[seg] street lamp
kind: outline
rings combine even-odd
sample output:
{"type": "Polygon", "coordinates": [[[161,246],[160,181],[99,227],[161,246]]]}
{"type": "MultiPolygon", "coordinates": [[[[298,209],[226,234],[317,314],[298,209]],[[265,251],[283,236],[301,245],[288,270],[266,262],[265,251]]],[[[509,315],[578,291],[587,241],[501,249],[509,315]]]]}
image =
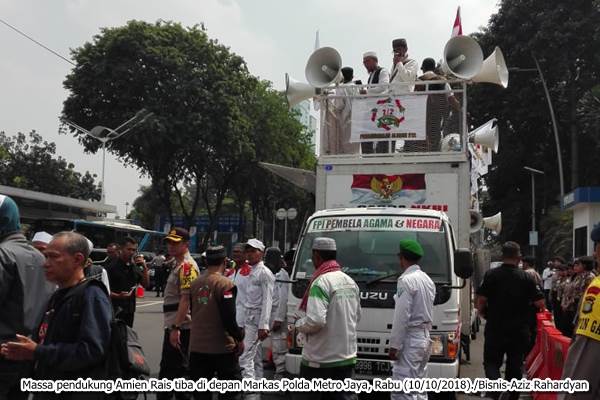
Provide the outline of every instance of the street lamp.
{"type": "Polygon", "coordinates": [[[285,253],[288,249],[287,236],[287,229],[288,219],[291,220],[295,219],[297,216],[297,211],[295,208],[283,209],[285,208],[281,208],[276,211],[276,215],[277,219],[286,221],[284,223],[284,251],[285,253]]]}
{"type": "Polygon", "coordinates": [[[509,71],[516,72],[537,72],[540,78],[548,105],[555,139],[557,158],[559,173],[560,195],[560,200],[561,208],[562,210],[564,195],[564,182],[562,160],[561,152],[559,134],[554,111],[551,99],[543,73],[536,57],[532,53],[532,57],[536,65],[536,68],[509,68],[509,71]]]}
{"type": "Polygon", "coordinates": [[[102,126],[95,126],[89,131],[70,121],[63,119],[62,122],[72,128],[88,136],[101,142],[103,154],[102,159],[101,192],[101,202],[105,204],[105,162],[106,144],[110,141],[117,139],[124,135],[140,124],[146,121],[153,113],[143,109],[136,113],[133,117],[123,123],[116,128],[112,129],[102,126]]]}
{"type": "Polygon", "coordinates": [[[535,257],[535,248],[538,244],[538,238],[536,229],[535,212],[535,174],[543,175],[544,172],[524,165],[524,169],[530,172],[531,176],[532,200],[532,224],[529,241],[532,248],[532,256],[535,257]]]}

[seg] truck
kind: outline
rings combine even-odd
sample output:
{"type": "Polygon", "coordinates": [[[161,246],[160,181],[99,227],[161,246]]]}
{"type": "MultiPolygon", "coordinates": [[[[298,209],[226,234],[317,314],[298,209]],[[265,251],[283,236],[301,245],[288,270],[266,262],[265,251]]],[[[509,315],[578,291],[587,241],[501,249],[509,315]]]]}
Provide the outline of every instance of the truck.
{"type": "Polygon", "coordinates": [[[428,377],[454,378],[459,376],[461,351],[468,346],[473,312],[471,286],[468,279],[473,271],[470,241],[472,226],[471,164],[466,125],[466,83],[457,80],[450,86],[443,82],[445,90],[423,90],[397,94],[386,84],[375,94],[366,94],[367,86],[341,90],[320,95],[317,99],[321,109],[320,149],[316,168],[315,213],[308,218],[301,233],[294,261],[288,305],[289,352],[286,357],[286,369],[292,374],[299,374],[302,348],[306,338],[294,329],[292,322],[298,317],[297,308],[315,269],[311,259],[311,246],[315,237],[325,236],[336,239],[338,259],[343,269],[359,285],[362,316],[358,326],[356,377],[366,379],[391,375],[391,364],[388,355],[399,269],[397,254],[399,240],[412,237],[422,244],[425,254],[419,264],[435,283],[436,289],[431,337],[433,344],[428,367],[428,377]],[[332,145],[341,140],[349,141],[355,134],[346,131],[357,124],[355,112],[363,101],[371,101],[373,115],[381,112],[376,105],[383,104],[386,123],[400,115],[389,109],[402,103],[402,117],[408,119],[416,103],[427,109],[421,114],[425,132],[380,136],[388,138],[386,152],[365,152],[364,140],[340,146],[332,145]],[[438,113],[434,99],[457,97],[461,103],[460,110],[438,113]],[[442,122],[437,125],[431,119],[431,113],[442,122]]]}

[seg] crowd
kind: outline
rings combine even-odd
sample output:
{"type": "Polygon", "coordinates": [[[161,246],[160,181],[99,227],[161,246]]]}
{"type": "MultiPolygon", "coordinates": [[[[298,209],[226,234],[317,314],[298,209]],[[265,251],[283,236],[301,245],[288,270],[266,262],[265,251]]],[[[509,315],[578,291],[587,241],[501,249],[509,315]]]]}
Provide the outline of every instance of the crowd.
{"type": "MultiPolygon", "coordinates": [[[[284,377],[288,327],[305,336],[300,371],[301,378],[353,378],[357,354],[357,327],[361,317],[359,287],[338,262],[336,241],[322,236],[312,241],[312,262],[315,268],[297,310],[287,310],[293,251],[282,255],[278,248],[266,248],[260,240],[254,238],[233,247],[231,261],[224,246],[210,246],[204,255],[202,271],[189,254],[189,231],[176,227],[164,239],[168,256],[157,255],[159,264],[168,266],[164,289],[164,330],[159,378],[217,378],[227,380],[263,377],[262,341],[271,338],[276,380],[284,377]]],[[[24,377],[47,379],[106,378],[112,322],[115,316],[132,327],[136,308],[135,286],[148,284],[148,268],[143,258],[137,256],[137,242],[130,237],[110,247],[104,268],[89,262],[92,244],[77,232],[62,232],[52,235],[38,234],[29,243],[21,232],[17,206],[9,197],[0,196],[0,331],[0,399],[26,399],[28,394],[20,392],[19,380],[24,377]]],[[[566,377],[590,380],[591,393],[566,395],[576,399],[598,398],[598,380],[593,368],[599,352],[600,322],[594,296],[600,295],[600,278],[595,278],[593,258],[576,258],[571,269],[560,257],[554,257],[541,276],[536,271],[534,258],[522,257],[518,243],[506,242],[502,247],[502,265],[487,272],[477,292],[476,307],[485,320],[484,369],[487,378],[498,379],[506,356],[505,379],[521,379],[524,359],[533,345],[535,312],[545,308],[545,297],[553,304],[557,322],[574,340],[564,371],[566,377]],[[581,318],[594,320],[589,330],[581,318]]],[[[425,252],[416,240],[404,239],[398,243],[398,281],[388,354],[392,362],[392,377],[399,380],[424,377],[431,350],[430,333],[436,286],[418,265],[425,252]]],[[[34,398],[104,398],[104,393],[36,393],[34,398]]],[[[209,399],[210,393],[158,392],[157,399],[209,399]]],[[[298,397],[356,399],[356,393],[305,393],[293,394],[298,397]]],[[[392,399],[427,399],[425,393],[392,393],[392,399]]],[[[593,231],[597,259],[600,255],[600,227],[593,231]]],[[[223,398],[240,399],[243,393],[222,393],[223,398]]],[[[243,398],[258,399],[261,394],[245,392],[243,398]]]]}
{"type": "Polygon", "coordinates": [[[342,83],[330,94],[341,95],[330,102],[325,117],[330,126],[324,133],[324,153],[335,154],[348,154],[360,152],[364,154],[415,151],[439,151],[442,136],[459,131],[460,102],[452,91],[450,85],[444,82],[447,78],[433,58],[424,58],[420,67],[422,74],[418,75],[419,65],[417,61],[409,57],[407,40],[402,38],[392,40],[392,66],[391,71],[380,65],[378,54],[373,51],[368,51],[363,54],[363,65],[368,74],[367,87],[359,90],[353,86],[364,84],[361,80],[354,80],[354,68],[348,66],[341,69],[342,83]],[[440,94],[430,94],[427,98],[426,140],[362,142],[360,144],[350,142],[350,118],[351,102],[343,97],[361,94],[381,94],[388,93],[399,95],[414,91],[446,91],[440,94]]]}

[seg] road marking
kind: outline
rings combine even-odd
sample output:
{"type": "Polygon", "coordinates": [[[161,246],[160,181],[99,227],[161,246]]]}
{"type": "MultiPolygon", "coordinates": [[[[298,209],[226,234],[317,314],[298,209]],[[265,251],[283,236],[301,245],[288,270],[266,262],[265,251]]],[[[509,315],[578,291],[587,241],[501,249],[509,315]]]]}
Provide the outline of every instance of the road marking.
{"type": "Polygon", "coordinates": [[[139,308],[149,306],[150,306],[163,303],[162,299],[161,301],[155,301],[140,303],[138,301],[137,308],[139,308]]]}

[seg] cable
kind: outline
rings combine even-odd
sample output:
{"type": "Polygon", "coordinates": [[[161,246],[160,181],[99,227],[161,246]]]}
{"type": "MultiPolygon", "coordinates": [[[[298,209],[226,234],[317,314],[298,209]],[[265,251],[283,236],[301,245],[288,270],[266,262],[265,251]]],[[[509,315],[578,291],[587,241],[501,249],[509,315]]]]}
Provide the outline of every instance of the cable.
{"type": "Polygon", "coordinates": [[[76,66],[77,65],[70,60],[53,50],[41,43],[26,34],[15,27],[11,25],[5,21],[1,19],[0,18],[0,22],[18,33],[46,50],[60,58],[74,66],[76,66]]]}

